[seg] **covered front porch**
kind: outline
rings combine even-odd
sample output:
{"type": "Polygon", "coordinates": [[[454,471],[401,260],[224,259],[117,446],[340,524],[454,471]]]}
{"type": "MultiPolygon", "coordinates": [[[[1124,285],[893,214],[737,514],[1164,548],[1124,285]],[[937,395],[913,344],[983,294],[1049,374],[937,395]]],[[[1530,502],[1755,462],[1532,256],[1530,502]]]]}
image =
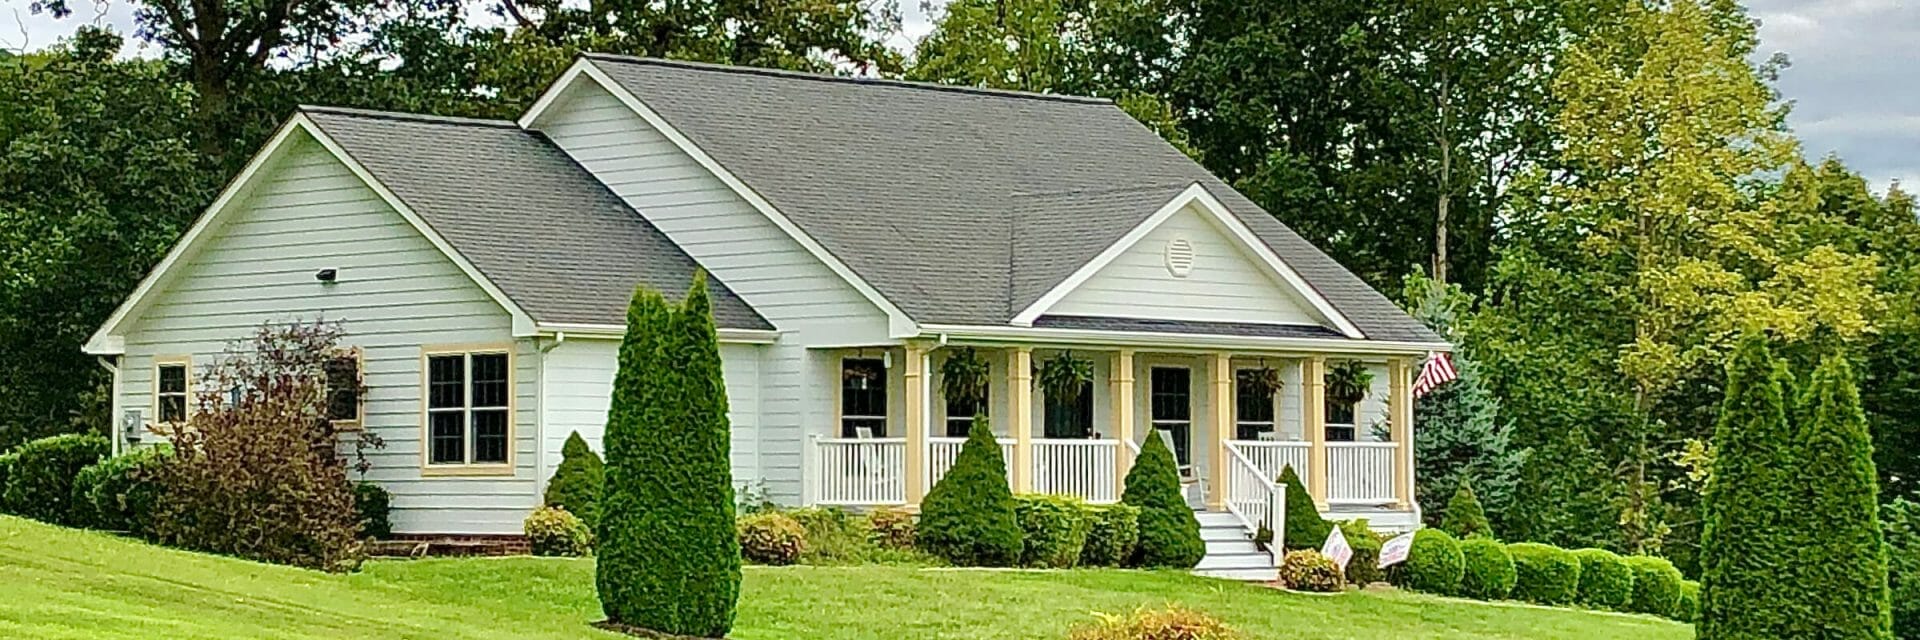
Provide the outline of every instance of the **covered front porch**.
{"type": "Polygon", "coordinates": [[[1008,464],[1008,482],[1014,491],[1071,494],[1095,503],[1117,502],[1128,470],[1146,437],[1160,437],[1175,451],[1190,501],[1196,509],[1235,512],[1252,527],[1267,521],[1280,493],[1273,487],[1283,468],[1291,464],[1323,512],[1349,517],[1412,512],[1412,375],[1419,355],[1247,348],[1219,349],[1073,344],[1016,344],[951,341],[820,351],[818,360],[837,387],[823,400],[833,403],[834,420],[807,434],[803,452],[805,500],[811,504],[851,506],[916,505],[953,464],[974,414],[986,415],[1008,464]],[[948,375],[978,375],[984,391],[952,393],[948,375]]]}

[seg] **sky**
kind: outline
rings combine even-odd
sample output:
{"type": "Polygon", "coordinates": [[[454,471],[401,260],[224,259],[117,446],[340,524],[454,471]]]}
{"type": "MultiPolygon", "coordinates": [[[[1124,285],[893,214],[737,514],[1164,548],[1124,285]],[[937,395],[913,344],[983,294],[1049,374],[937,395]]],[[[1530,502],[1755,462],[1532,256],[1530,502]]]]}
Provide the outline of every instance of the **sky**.
{"type": "MultiPolygon", "coordinates": [[[[1761,24],[1758,59],[1784,52],[1793,64],[1783,72],[1777,88],[1794,105],[1788,120],[1811,159],[1834,153],[1882,189],[1895,179],[1913,189],[1920,189],[1920,0],[1745,0],[1748,7],[1761,24]]],[[[15,50],[41,48],[70,33],[79,20],[99,20],[129,31],[131,20],[127,3],[72,0],[76,17],[60,22],[28,11],[29,0],[0,0],[0,47],[15,50]]],[[[932,28],[933,15],[945,0],[901,0],[905,30],[890,43],[904,51],[932,28]]]]}

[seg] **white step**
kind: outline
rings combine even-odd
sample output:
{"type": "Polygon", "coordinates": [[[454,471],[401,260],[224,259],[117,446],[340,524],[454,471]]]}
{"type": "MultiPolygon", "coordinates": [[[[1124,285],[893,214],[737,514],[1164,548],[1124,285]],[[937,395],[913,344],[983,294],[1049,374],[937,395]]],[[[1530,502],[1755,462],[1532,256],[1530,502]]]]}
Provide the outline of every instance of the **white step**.
{"type": "Polygon", "coordinates": [[[1201,538],[1208,541],[1223,540],[1245,540],[1249,538],[1242,527],[1204,527],[1200,529],[1201,538]]]}
{"type": "Polygon", "coordinates": [[[1206,541],[1206,551],[1208,556],[1219,554],[1231,555],[1236,554],[1244,554],[1263,553],[1252,541],[1243,537],[1238,540],[1224,540],[1206,541]]]}
{"type": "Polygon", "coordinates": [[[1273,568],[1271,556],[1265,553],[1257,551],[1246,553],[1225,553],[1219,554],[1209,553],[1194,567],[1197,570],[1260,568],[1273,568]]]}
{"type": "Polygon", "coordinates": [[[1277,570],[1271,567],[1263,568],[1193,570],[1193,574],[1205,577],[1250,582],[1272,582],[1277,580],[1277,570]]]}
{"type": "Polygon", "coordinates": [[[1243,525],[1237,516],[1226,512],[1196,512],[1195,516],[1202,528],[1220,527],[1225,528],[1242,529],[1243,525]]]}

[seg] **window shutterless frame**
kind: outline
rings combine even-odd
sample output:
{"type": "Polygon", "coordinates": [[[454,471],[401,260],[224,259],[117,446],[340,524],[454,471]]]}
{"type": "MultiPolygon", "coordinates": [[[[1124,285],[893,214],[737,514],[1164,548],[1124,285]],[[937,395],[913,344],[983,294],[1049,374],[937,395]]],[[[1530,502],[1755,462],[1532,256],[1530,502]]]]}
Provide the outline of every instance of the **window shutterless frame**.
{"type": "Polygon", "coordinates": [[[1263,434],[1270,434],[1275,431],[1276,421],[1275,393],[1271,388],[1259,381],[1258,376],[1259,368],[1242,368],[1235,371],[1235,403],[1236,407],[1235,422],[1235,438],[1239,440],[1259,440],[1263,434]]]}
{"type": "Polygon", "coordinates": [[[183,424],[192,411],[192,365],[190,355],[169,355],[154,357],[152,376],[152,403],[150,425],[172,424],[183,424]]]}
{"type": "Polygon", "coordinates": [[[1153,428],[1167,432],[1173,441],[1176,459],[1183,474],[1192,474],[1191,443],[1192,411],[1191,369],[1181,366],[1155,366],[1150,368],[1150,415],[1153,428]]]}
{"type": "Polygon", "coordinates": [[[464,345],[423,346],[420,359],[421,453],[422,474],[430,476],[509,476],[514,474],[516,425],[516,357],[514,345],[507,343],[464,345]],[[450,427],[458,426],[457,461],[450,455],[436,455],[456,450],[448,445],[450,427]]]}
{"type": "Polygon", "coordinates": [[[876,437],[886,437],[888,433],[888,416],[890,404],[888,389],[888,374],[884,359],[848,356],[841,359],[838,403],[841,438],[859,437],[860,429],[866,429],[876,437]]]}

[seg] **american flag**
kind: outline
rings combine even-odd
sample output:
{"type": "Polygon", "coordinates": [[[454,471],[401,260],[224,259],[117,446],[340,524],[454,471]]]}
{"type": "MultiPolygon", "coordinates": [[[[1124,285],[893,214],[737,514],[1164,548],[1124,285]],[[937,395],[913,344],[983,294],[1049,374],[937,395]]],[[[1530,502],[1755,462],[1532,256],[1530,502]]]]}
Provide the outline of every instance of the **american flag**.
{"type": "Polygon", "coordinates": [[[1424,396],[1440,385],[1458,378],[1457,374],[1446,353],[1434,353],[1424,364],[1420,374],[1413,384],[1413,392],[1416,397],[1424,396]]]}

